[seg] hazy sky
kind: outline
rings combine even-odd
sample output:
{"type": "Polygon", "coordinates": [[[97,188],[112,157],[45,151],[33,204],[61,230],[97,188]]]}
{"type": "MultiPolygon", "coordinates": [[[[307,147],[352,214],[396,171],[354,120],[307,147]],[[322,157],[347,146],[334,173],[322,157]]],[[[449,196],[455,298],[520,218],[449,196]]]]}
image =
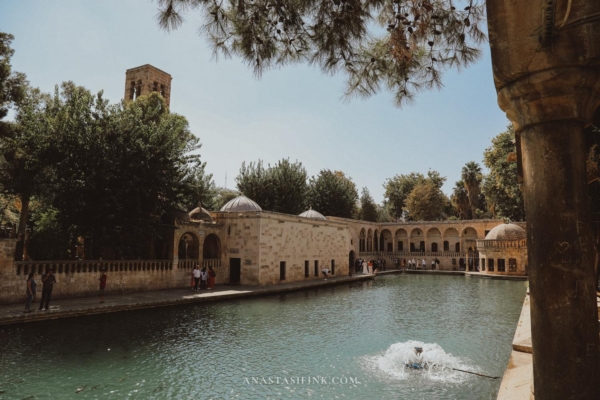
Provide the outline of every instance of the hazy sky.
{"type": "Polygon", "coordinates": [[[155,18],[158,5],[150,0],[112,0],[90,1],[68,0],[0,0],[0,30],[14,34],[12,69],[26,73],[32,85],[49,92],[58,84],[69,79],[95,92],[103,90],[106,98],[116,103],[124,97],[125,70],[148,63],[172,75],[171,110],[188,118],[192,131],[203,143],[201,154],[218,186],[224,186],[227,172],[227,187],[235,189],[235,178],[243,161],[263,160],[269,164],[283,158],[301,161],[311,176],[323,169],[341,170],[351,177],[359,188],[368,187],[377,202],[383,201],[384,181],[396,174],[437,170],[448,179],[443,189],[448,194],[460,176],[461,167],[470,160],[481,162],[484,149],[490,146],[490,139],[506,129],[507,120],[497,105],[488,47],[479,62],[462,72],[450,71],[444,75],[444,90],[419,93],[414,105],[398,109],[393,105],[391,93],[383,92],[366,100],[355,99],[348,103],[341,100],[344,87],[344,75],[326,76],[313,66],[293,66],[268,72],[258,81],[250,69],[237,58],[215,61],[205,39],[197,34],[201,21],[200,14],[189,14],[183,27],[171,34],[159,30],[155,18]]]}

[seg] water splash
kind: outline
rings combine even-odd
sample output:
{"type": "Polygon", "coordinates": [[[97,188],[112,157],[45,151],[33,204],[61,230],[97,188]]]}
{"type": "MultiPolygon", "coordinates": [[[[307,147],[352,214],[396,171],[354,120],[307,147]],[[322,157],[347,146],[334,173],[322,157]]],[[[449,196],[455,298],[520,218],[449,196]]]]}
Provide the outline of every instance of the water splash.
{"type": "Polygon", "coordinates": [[[426,380],[447,383],[461,383],[471,378],[468,374],[453,370],[454,368],[478,372],[469,359],[462,357],[457,357],[445,352],[442,347],[435,343],[427,343],[412,340],[405,342],[392,344],[386,351],[378,355],[366,357],[364,364],[366,368],[391,380],[416,380],[421,381],[426,380]],[[428,366],[424,369],[414,370],[406,367],[406,364],[413,364],[413,362],[428,366]],[[415,347],[420,347],[424,350],[419,356],[415,351],[415,347]]]}

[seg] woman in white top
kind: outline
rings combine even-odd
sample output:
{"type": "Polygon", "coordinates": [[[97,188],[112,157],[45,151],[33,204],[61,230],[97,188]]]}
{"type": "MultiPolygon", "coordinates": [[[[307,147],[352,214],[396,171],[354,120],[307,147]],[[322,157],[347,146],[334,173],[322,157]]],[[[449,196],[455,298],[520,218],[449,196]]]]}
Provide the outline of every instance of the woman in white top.
{"type": "Polygon", "coordinates": [[[368,270],[368,266],[366,260],[364,260],[362,264],[363,270],[363,275],[367,275],[369,273],[368,270]]]}

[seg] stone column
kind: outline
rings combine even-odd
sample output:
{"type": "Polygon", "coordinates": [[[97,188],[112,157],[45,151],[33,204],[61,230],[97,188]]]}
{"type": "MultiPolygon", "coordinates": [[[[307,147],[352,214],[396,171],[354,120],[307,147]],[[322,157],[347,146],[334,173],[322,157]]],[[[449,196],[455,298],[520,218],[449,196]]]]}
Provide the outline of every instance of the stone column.
{"type": "Polygon", "coordinates": [[[594,111],[600,102],[600,0],[577,0],[557,2],[550,0],[487,0],[488,22],[495,82],[501,107],[515,126],[517,134],[517,152],[526,208],[535,397],[539,399],[600,399],[599,343],[594,272],[594,251],[585,166],[585,153],[582,128],[591,122],[594,111]]]}

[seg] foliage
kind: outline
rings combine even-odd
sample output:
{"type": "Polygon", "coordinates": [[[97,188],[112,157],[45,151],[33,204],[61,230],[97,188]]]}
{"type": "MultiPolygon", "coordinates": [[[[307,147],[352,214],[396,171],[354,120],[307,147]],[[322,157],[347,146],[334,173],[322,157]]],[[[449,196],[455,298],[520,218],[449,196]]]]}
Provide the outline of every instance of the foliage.
{"type": "Polygon", "coordinates": [[[483,175],[480,167],[475,161],[468,162],[462,169],[461,177],[468,194],[469,204],[471,209],[470,218],[474,219],[477,218],[477,209],[480,197],[480,188],[483,177],[483,175]]]}
{"type": "MultiPolygon", "coordinates": [[[[25,90],[27,86],[26,78],[24,74],[17,72],[13,72],[10,61],[15,51],[11,47],[12,40],[15,39],[13,35],[0,31],[0,120],[7,116],[10,107],[21,102],[25,95],[25,90]]],[[[0,121],[0,134],[4,134],[4,124],[0,121]]]]}
{"type": "Polygon", "coordinates": [[[377,222],[378,218],[378,213],[377,206],[369,192],[368,188],[364,187],[361,194],[360,201],[361,206],[358,214],[358,218],[364,221],[377,222]]]}
{"type": "Polygon", "coordinates": [[[523,196],[517,181],[517,163],[514,155],[516,151],[515,138],[515,133],[512,126],[508,126],[507,131],[501,133],[492,139],[492,146],[488,148],[484,151],[484,164],[489,170],[489,174],[484,178],[482,186],[482,191],[486,198],[488,208],[496,218],[504,218],[513,221],[523,221],[525,218],[525,212],[523,196]]]}
{"type": "Polygon", "coordinates": [[[219,210],[227,203],[240,195],[237,191],[232,190],[224,188],[217,188],[216,191],[213,203],[213,208],[207,208],[208,210],[215,211],[219,210]]]}
{"type": "Polygon", "coordinates": [[[393,218],[390,212],[390,208],[384,201],[384,205],[377,205],[377,222],[381,223],[394,222],[395,222],[395,218],[393,218]]]}
{"type": "Polygon", "coordinates": [[[32,222],[35,228],[34,233],[29,242],[29,256],[35,260],[60,260],[69,258],[72,254],[69,254],[69,245],[71,238],[67,230],[61,225],[60,220],[59,211],[51,207],[32,212],[32,222]]]}
{"type": "Polygon", "coordinates": [[[346,218],[353,218],[356,213],[356,204],[359,198],[356,186],[350,178],[346,177],[344,173],[340,171],[332,171],[328,170],[321,170],[318,176],[310,179],[307,197],[307,203],[315,210],[326,216],[330,216],[346,218]]]}
{"type": "Polygon", "coordinates": [[[441,73],[448,68],[461,68],[477,60],[480,54],[478,47],[486,38],[480,27],[484,19],[484,1],[468,0],[451,2],[442,0],[313,0],[292,1],[270,0],[210,1],[206,0],[159,0],[158,23],[164,30],[176,29],[183,21],[183,17],[189,10],[198,10],[205,16],[201,32],[206,35],[213,48],[215,56],[240,56],[260,76],[264,70],[288,64],[304,62],[319,65],[325,73],[344,71],[348,77],[346,95],[369,96],[384,87],[395,92],[395,102],[399,105],[412,99],[419,90],[441,87],[441,73]]]}
{"type": "Polygon", "coordinates": [[[259,204],[265,210],[296,215],[306,210],[306,195],[308,190],[307,173],[301,162],[292,163],[287,159],[281,159],[272,168],[269,164],[265,169],[261,159],[256,162],[242,163],[239,175],[236,177],[237,189],[243,194],[259,204]]]}
{"type": "Polygon", "coordinates": [[[450,200],[452,205],[456,211],[457,217],[460,219],[470,219],[471,215],[471,211],[468,194],[467,190],[463,181],[456,181],[450,200]]]}
{"type": "Polygon", "coordinates": [[[411,220],[420,221],[431,221],[442,220],[446,217],[444,213],[447,199],[440,189],[434,182],[430,181],[418,183],[406,199],[406,209],[411,220]]]}
{"type": "Polygon", "coordinates": [[[419,184],[429,182],[433,183],[440,190],[447,178],[440,176],[438,171],[428,171],[427,177],[420,173],[412,172],[406,175],[402,174],[386,180],[384,187],[385,188],[384,201],[389,207],[390,212],[393,218],[398,219],[403,218],[407,218],[406,211],[406,200],[415,187],[419,184]]]}

